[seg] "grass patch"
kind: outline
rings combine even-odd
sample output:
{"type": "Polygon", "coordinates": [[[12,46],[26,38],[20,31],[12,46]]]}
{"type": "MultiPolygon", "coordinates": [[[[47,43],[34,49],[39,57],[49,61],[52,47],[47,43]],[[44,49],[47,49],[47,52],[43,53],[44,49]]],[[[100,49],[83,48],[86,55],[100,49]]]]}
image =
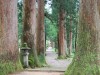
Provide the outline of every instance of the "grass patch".
{"type": "Polygon", "coordinates": [[[48,66],[46,62],[45,56],[43,55],[39,55],[39,60],[41,64],[42,67],[44,67],[48,66]]]}
{"type": "Polygon", "coordinates": [[[60,57],[59,55],[57,59],[67,59],[67,57],[61,55],[60,57]]]}
{"type": "Polygon", "coordinates": [[[0,75],[6,75],[10,73],[14,73],[13,72],[22,70],[22,67],[20,62],[15,63],[10,61],[6,61],[8,62],[0,62],[0,75]]]}

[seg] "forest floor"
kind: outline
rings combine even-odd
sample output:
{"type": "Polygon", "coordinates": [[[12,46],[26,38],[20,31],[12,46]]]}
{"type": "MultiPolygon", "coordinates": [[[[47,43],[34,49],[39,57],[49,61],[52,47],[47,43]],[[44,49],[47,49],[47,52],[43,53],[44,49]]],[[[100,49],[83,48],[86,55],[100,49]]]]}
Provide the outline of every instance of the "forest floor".
{"type": "Polygon", "coordinates": [[[64,73],[70,63],[71,63],[72,59],[73,58],[61,59],[57,59],[57,53],[53,51],[53,50],[48,48],[46,52],[46,61],[48,65],[47,67],[40,68],[30,69],[26,69],[22,72],[17,73],[13,74],[9,74],[12,75],[64,75],[64,73]]]}

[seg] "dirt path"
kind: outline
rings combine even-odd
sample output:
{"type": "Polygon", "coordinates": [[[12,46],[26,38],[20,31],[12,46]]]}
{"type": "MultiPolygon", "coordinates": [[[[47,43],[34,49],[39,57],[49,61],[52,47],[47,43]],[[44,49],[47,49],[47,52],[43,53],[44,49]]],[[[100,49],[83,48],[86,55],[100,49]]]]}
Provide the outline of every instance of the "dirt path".
{"type": "Polygon", "coordinates": [[[25,71],[23,72],[18,73],[14,74],[10,74],[13,75],[64,75],[64,73],[62,72],[33,72],[25,71]]]}
{"type": "Polygon", "coordinates": [[[47,67],[39,68],[31,69],[27,69],[24,71],[19,73],[13,74],[9,74],[12,75],[64,75],[64,72],[68,66],[71,62],[72,59],[68,59],[70,58],[66,59],[58,60],[57,57],[57,53],[54,52],[50,50],[49,49],[46,53],[46,61],[49,66],[47,67]]]}
{"type": "Polygon", "coordinates": [[[57,69],[62,70],[62,68],[64,72],[68,66],[71,62],[72,59],[68,58],[69,59],[57,59],[58,56],[57,53],[51,51],[47,51],[46,54],[47,54],[46,59],[47,63],[51,66],[49,67],[55,68],[59,68],[57,69]]]}
{"type": "Polygon", "coordinates": [[[49,66],[48,67],[38,68],[33,69],[37,71],[39,70],[46,71],[53,71],[64,72],[67,68],[70,63],[71,63],[72,59],[71,58],[65,59],[57,59],[58,56],[57,53],[56,53],[53,51],[47,51],[46,54],[46,61],[49,66]]]}

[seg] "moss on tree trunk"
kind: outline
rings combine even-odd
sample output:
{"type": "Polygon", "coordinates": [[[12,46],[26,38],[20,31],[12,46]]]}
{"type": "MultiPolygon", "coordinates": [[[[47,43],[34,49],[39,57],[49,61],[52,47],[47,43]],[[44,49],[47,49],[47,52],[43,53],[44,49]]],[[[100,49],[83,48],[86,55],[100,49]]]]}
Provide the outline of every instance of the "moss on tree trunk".
{"type": "Polygon", "coordinates": [[[39,0],[37,1],[38,3],[38,8],[37,21],[37,30],[36,34],[37,32],[36,37],[36,49],[38,53],[39,59],[41,63],[41,64],[43,67],[45,63],[46,65],[45,56],[45,50],[46,52],[45,47],[45,31],[44,18],[44,0],[39,0]],[[42,59],[42,60],[41,61],[41,59],[42,59]]]}
{"type": "Polygon", "coordinates": [[[29,52],[29,63],[30,67],[40,67],[40,63],[37,55],[36,46],[36,31],[37,23],[35,22],[37,22],[36,18],[37,20],[36,15],[36,0],[24,0],[24,17],[23,32],[23,43],[27,43],[28,45],[31,49],[29,52]]]}
{"type": "Polygon", "coordinates": [[[96,4],[97,6],[97,0],[81,0],[80,13],[79,23],[78,30],[78,36],[77,43],[76,54],[72,62],[68,68],[65,73],[65,75],[100,75],[100,70],[99,72],[100,65],[98,63],[98,48],[99,50],[98,45],[98,36],[96,27],[97,25],[96,20],[97,22],[97,15],[98,14],[94,13],[99,11],[96,11],[97,7],[96,4]]]}
{"type": "Polygon", "coordinates": [[[17,0],[0,0],[0,75],[8,75],[6,74],[11,73],[15,71],[23,69],[22,68],[22,67],[19,60],[19,56],[18,45],[18,35],[17,20],[17,0]]]}
{"type": "Polygon", "coordinates": [[[15,62],[8,61],[6,62],[1,62],[0,60],[0,75],[8,75],[6,74],[12,73],[17,71],[21,71],[22,70],[22,66],[20,62],[21,61],[15,62]]]}
{"type": "Polygon", "coordinates": [[[94,30],[92,30],[89,28],[84,27],[82,26],[88,26],[86,25],[81,25],[81,27],[83,27],[84,28],[79,32],[78,37],[77,46],[78,44],[77,49],[76,56],[74,58],[72,62],[65,73],[65,75],[100,75],[99,69],[98,65],[99,66],[97,62],[97,48],[96,35],[94,34],[96,34],[94,30]]]}
{"type": "Polygon", "coordinates": [[[59,1],[60,5],[59,10],[59,24],[58,29],[59,27],[58,34],[58,58],[62,59],[63,57],[63,59],[66,58],[66,52],[67,48],[66,35],[65,22],[66,18],[65,20],[66,15],[66,11],[65,10],[62,6],[63,2],[61,1],[59,1]]]}

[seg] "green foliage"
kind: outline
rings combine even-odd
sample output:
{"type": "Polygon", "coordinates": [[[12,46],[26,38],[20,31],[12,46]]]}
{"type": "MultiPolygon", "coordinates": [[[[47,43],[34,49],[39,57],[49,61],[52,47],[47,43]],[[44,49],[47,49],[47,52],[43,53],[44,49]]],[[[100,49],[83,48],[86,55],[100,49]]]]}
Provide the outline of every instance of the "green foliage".
{"type": "Polygon", "coordinates": [[[46,39],[49,40],[55,41],[57,37],[57,28],[55,24],[53,23],[51,23],[51,21],[49,19],[45,18],[45,29],[46,27],[45,31],[46,35],[46,39]]]}
{"type": "Polygon", "coordinates": [[[72,44],[73,48],[72,46],[73,50],[74,53],[75,49],[75,44],[76,40],[77,36],[76,38],[77,34],[77,28],[78,20],[79,14],[78,16],[79,4],[79,0],[53,0],[52,3],[52,7],[51,5],[52,9],[52,14],[51,14],[53,21],[55,24],[56,25],[58,26],[59,20],[58,22],[60,8],[64,9],[66,12],[66,22],[65,26],[67,31],[66,35],[67,33],[67,45],[69,48],[70,35],[70,31],[73,31],[72,32],[73,36],[72,39],[73,44],[72,42],[72,44]],[[72,25],[71,23],[72,20],[72,25]],[[71,28],[71,30],[69,29],[71,28]],[[70,26],[71,24],[71,27],[70,26]]]}
{"type": "MultiPolygon", "coordinates": [[[[52,1],[52,10],[53,10],[53,13],[52,14],[54,15],[52,17],[54,17],[55,16],[57,18],[58,17],[58,13],[59,13],[60,5],[62,9],[64,9],[66,12],[67,13],[67,16],[72,14],[75,15],[78,12],[78,9],[79,9],[79,0],[64,0],[62,1],[62,0],[54,0],[52,1]]],[[[56,20],[58,20],[56,19],[56,20]]]]}
{"type": "Polygon", "coordinates": [[[42,63],[40,63],[42,67],[48,66],[47,65],[46,60],[44,55],[42,54],[40,55],[39,56],[39,61],[42,63]]]}
{"type": "Polygon", "coordinates": [[[16,71],[22,70],[22,67],[20,62],[15,63],[15,62],[8,61],[6,62],[1,62],[0,60],[0,75],[8,75],[6,74],[12,73],[16,71]]]}
{"type": "Polygon", "coordinates": [[[34,68],[35,66],[34,59],[32,55],[30,55],[29,60],[29,64],[31,68],[34,68]]]}
{"type": "Polygon", "coordinates": [[[70,16],[67,16],[66,19],[66,26],[67,34],[66,32],[67,36],[67,44],[69,47],[70,36],[70,32],[72,32],[72,48],[74,53],[75,51],[75,44],[77,36],[77,31],[78,19],[79,16],[78,15],[74,15],[74,17],[72,17],[72,20],[70,16]]]}
{"type": "Polygon", "coordinates": [[[39,62],[37,62],[38,64],[39,65],[35,64],[35,63],[33,55],[31,55],[33,54],[29,55],[29,65],[31,68],[38,67],[43,67],[47,66],[46,60],[44,55],[40,55],[38,56],[39,62]]]}
{"type": "Polygon", "coordinates": [[[17,5],[18,5],[18,35],[19,39],[21,39],[22,33],[22,27],[23,29],[22,20],[22,12],[23,14],[22,10],[23,4],[22,5],[22,1],[23,0],[19,1],[17,5]]]}
{"type": "Polygon", "coordinates": [[[88,52],[86,55],[82,56],[81,55],[78,59],[78,57],[74,60],[73,61],[68,68],[65,73],[65,75],[100,75],[100,71],[98,67],[95,62],[95,59],[96,57],[94,53],[92,54],[93,53],[88,54],[88,52]]]}
{"type": "Polygon", "coordinates": [[[66,59],[68,57],[62,56],[58,56],[57,60],[58,59],[66,59]]]}
{"type": "MultiPolygon", "coordinates": [[[[33,54],[29,54],[29,60],[28,58],[29,66],[30,67],[32,68],[37,67],[34,61],[34,57],[33,54]]],[[[23,67],[24,69],[25,67],[23,64],[23,51],[21,51],[20,56],[20,60],[23,67]]]]}

